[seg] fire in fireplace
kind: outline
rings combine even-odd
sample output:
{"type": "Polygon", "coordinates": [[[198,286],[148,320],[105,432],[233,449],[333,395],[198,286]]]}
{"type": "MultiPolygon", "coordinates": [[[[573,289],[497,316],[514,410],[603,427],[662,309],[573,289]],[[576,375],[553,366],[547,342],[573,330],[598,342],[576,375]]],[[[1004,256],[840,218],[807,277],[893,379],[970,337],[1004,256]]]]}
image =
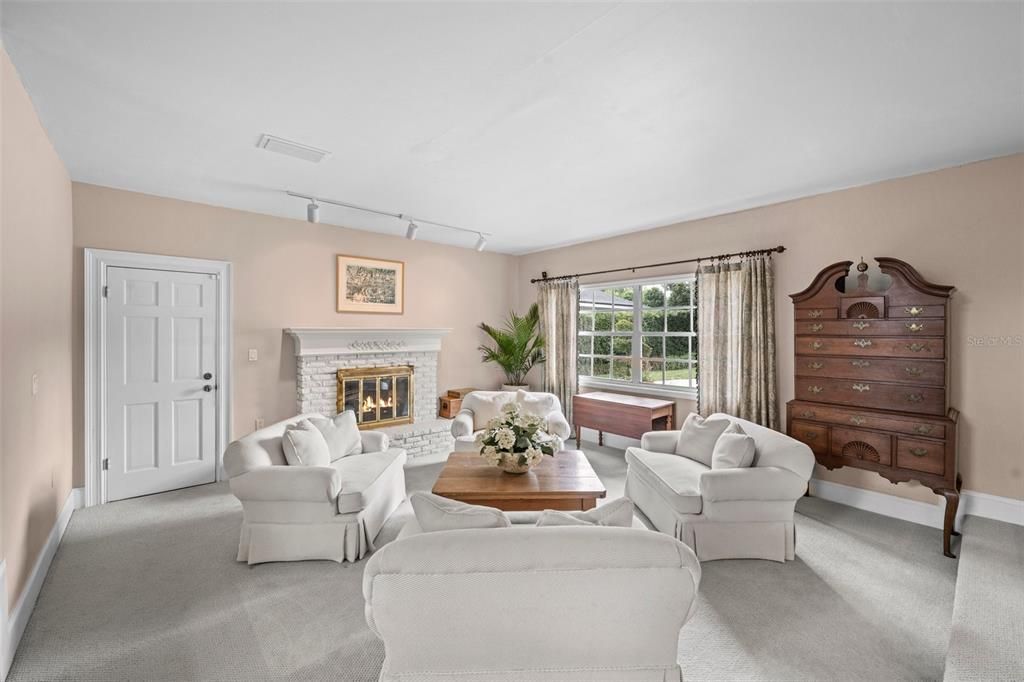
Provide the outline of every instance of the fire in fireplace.
{"type": "Polygon", "coordinates": [[[358,423],[364,428],[374,428],[382,426],[412,423],[413,366],[392,366],[339,369],[337,373],[338,384],[337,407],[339,412],[347,409],[354,411],[358,423]]]}

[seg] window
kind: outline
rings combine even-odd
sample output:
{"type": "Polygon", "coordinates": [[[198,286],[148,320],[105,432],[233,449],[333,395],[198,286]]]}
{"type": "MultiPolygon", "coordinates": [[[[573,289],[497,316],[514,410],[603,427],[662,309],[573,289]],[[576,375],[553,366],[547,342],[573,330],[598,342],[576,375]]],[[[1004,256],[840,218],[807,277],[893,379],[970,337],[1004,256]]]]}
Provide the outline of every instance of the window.
{"type": "Polygon", "coordinates": [[[694,277],[688,276],[664,280],[580,287],[578,330],[578,374],[584,383],[614,382],[657,386],[682,390],[696,388],[697,350],[695,299],[693,295],[694,277]]]}

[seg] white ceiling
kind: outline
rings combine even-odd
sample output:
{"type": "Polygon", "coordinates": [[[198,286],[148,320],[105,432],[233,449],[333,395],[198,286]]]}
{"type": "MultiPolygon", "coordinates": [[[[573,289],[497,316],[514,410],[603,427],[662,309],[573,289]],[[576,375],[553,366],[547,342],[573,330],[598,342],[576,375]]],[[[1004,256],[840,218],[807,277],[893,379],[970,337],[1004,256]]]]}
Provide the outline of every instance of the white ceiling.
{"type": "MultiPolygon", "coordinates": [[[[175,2],[4,2],[3,40],[73,180],[302,219],[305,203],[279,192],[287,188],[492,232],[491,249],[519,253],[739,209],[1024,150],[1022,3],[947,3],[642,4],[175,2]],[[318,165],[255,149],[262,132],[332,150],[334,156],[318,165]]],[[[397,221],[324,206],[322,222],[403,235],[397,221]]],[[[419,238],[470,246],[474,238],[423,227],[419,238]]]]}

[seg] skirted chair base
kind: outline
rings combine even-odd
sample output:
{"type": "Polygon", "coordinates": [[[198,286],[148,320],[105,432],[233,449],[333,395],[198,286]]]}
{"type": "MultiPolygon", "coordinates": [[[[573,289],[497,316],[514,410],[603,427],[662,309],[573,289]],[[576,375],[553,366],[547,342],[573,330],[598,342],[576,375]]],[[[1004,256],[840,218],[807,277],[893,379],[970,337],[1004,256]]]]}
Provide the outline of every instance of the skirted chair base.
{"type": "MultiPolygon", "coordinates": [[[[404,475],[391,477],[364,509],[357,513],[339,514],[315,521],[301,519],[318,513],[323,509],[294,509],[289,522],[281,522],[281,503],[276,503],[264,519],[258,504],[248,503],[245,510],[247,518],[242,525],[237,560],[251,564],[279,561],[324,560],[356,562],[375,549],[373,542],[390,515],[402,504],[406,496],[404,475]]],[[[399,465],[398,474],[404,473],[399,465]]]]}

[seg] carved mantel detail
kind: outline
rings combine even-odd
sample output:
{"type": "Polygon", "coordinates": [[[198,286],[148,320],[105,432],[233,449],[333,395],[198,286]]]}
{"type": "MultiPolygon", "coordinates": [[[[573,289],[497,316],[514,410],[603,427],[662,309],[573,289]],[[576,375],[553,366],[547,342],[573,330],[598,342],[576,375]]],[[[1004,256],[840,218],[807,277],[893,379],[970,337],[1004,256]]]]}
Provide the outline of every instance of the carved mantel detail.
{"type": "Polygon", "coordinates": [[[440,352],[442,338],[449,333],[450,329],[402,329],[300,328],[290,328],[283,331],[294,339],[295,353],[298,357],[322,355],[342,355],[397,352],[440,352]]]}

